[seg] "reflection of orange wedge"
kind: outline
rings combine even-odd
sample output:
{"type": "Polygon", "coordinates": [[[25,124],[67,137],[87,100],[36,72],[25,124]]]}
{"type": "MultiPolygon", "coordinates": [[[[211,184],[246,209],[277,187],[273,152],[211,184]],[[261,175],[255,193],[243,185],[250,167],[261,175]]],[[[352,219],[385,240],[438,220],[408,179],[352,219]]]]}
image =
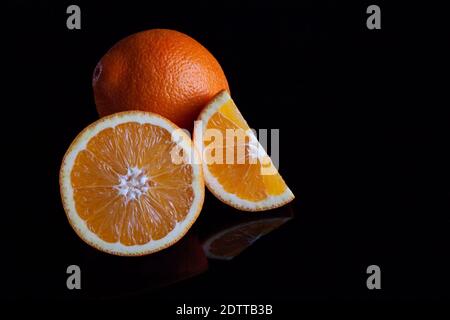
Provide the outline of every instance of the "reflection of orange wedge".
{"type": "Polygon", "coordinates": [[[276,217],[272,218],[259,219],[252,221],[243,223],[230,227],[215,234],[207,239],[203,244],[203,248],[206,254],[209,258],[227,260],[231,259],[238,255],[261,237],[276,229],[292,218],[290,217],[276,217]]]}
{"type": "Polygon", "coordinates": [[[280,175],[269,157],[244,119],[227,91],[222,91],[210,102],[200,115],[194,129],[194,142],[198,150],[202,151],[204,177],[209,190],[222,201],[231,206],[244,211],[261,211],[279,207],[293,200],[294,196],[280,175]],[[230,140],[230,133],[236,135],[230,140]],[[228,157],[227,153],[232,155],[228,157]]]}

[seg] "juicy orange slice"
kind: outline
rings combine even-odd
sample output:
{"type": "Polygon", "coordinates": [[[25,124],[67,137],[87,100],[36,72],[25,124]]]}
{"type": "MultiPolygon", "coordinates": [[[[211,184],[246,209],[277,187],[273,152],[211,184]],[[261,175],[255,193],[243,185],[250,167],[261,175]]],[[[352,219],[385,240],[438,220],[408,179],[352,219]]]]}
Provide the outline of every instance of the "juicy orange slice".
{"type": "Polygon", "coordinates": [[[202,155],[202,164],[205,181],[210,191],[227,204],[238,209],[246,211],[261,211],[279,207],[293,200],[294,196],[278,172],[270,158],[264,150],[238,109],[227,91],[222,91],[209,103],[199,116],[194,128],[194,143],[202,155]]]}
{"type": "Polygon", "coordinates": [[[192,142],[186,134],[168,120],[155,114],[136,111],[129,111],[105,117],[92,124],[82,131],[72,143],[64,157],[60,172],[60,186],[63,205],[70,223],[78,235],[86,242],[99,250],[118,255],[144,255],[166,248],[180,239],[188,230],[198,216],[203,204],[204,196],[204,183],[198,155],[193,148],[192,142]]]}
{"type": "Polygon", "coordinates": [[[208,238],[203,244],[203,248],[208,258],[224,260],[230,260],[237,256],[250,246],[261,237],[276,229],[291,219],[290,217],[277,217],[275,218],[268,218],[247,222],[228,228],[217,233],[208,238]]]}

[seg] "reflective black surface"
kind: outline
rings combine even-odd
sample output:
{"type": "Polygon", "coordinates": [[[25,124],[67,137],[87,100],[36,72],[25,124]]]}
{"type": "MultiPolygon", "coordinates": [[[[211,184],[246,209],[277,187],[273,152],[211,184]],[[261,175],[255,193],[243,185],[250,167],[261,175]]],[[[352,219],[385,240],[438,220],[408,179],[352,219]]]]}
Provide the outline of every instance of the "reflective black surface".
{"type": "MultiPolygon", "coordinates": [[[[70,252],[71,259],[79,266],[82,272],[82,284],[81,297],[86,298],[130,298],[142,295],[156,293],[163,288],[169,286],[175,286],[178,282],[199,276],[209,270],[208,258],[213,260],[230,260],[236,258],[245,250],[256,244],[260,238],[279,228],[294,217],[291,205],[287,206],[262,213],[244,213],[225,206],[220,206],[214,215],[203,212],[196,225],[187,235],[174,245],[162,251],[144,257],[117,257],[97,251],[84,244],[80,246],[79,253],[70,252]],[[212,246],[208,245],[212,239],[216,240],[212,246]],[[228,236],[227,241],[220,240],[228,236]]],[[[51,296],[59,296],[59,292],[51,290],[47,293],[51,296]]],[[[43,273],[53,279],[54,275],[43,273]]],[[[226,268],[226,261],[222,266],[226,268]]],[[[59,257],[61,261],[66,259],[59,257]]],[[[58,280],[62,281],[63,277],[58,280]]]]}

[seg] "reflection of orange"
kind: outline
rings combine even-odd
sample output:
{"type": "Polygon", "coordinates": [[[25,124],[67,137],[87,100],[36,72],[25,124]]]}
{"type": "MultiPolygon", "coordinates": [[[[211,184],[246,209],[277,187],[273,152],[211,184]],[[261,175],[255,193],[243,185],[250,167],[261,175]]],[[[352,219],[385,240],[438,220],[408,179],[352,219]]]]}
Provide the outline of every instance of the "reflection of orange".
{"type": "Polygon", "coordinates": [[[173,30],[155,29],[130,35],[116,44],[102,57],[94,71],[93,80],[93,86],[96,105],[100,116],[127,110],[139,110],[155,112],[167,118],[182,128],[192,128],[194,121],[204,106],[221,90],[228,90],[228,83],[221,66],[208,50],[195,40],[184,34],[173,30]]]}
{"type": "Polygon", "coordinates": [[[292,218],[290,217],[278,217],[276,218],[272,218],[260,219],[240,224],[226,229],[220,232],[215,234],[206,240],[203,245],[205,252],[209,258],[228,260],[233,258],[238,255],[244,250],[254,243],[256,240],[274,230],[292,218]]]}
{"type": "Polygon", "coordinates": [[[63,205],[70,223],[80,237],[89,244],[100,250],[116,255],[143,255],[164,249],[179,240],[188,230],[198,216],[203,204],[204,194],[204,184],[200,165],[194,164],[197,155],[188,136],[173,124],[159,115],[137,111],[128,111],[105,117],[92,124],[80,133],[69,148],[63,160],[60,173],[60,182],[63,205]],[[172,151],[180,148],[187,155],[194,155],[194,160],[190,162],[188,157],[181,159],[179,163],[172,162],[172,151]]]}
{"type": "Polygon", "coordinates": [[[167,250],[154,254],[145,256],[138,259],[118,259],[114,256],[101,254],[90,250],[84,251],[81,260],[81,264],[89,271],[85,276],[87,277],[86,282],[90,285],[83,289],[84,293],[93,297],[103,297],[120,296],[132,294],[137,294],[154,289],[164,287],[196,276],[208,270],[208,262],[197,237],[195,233],[188,233],[183,239],[167,250]]]}

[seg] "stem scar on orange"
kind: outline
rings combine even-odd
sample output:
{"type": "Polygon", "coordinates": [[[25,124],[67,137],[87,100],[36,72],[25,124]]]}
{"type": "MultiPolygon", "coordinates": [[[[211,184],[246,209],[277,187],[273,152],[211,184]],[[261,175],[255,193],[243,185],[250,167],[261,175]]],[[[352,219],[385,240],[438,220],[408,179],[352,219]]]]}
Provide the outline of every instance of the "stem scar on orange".
{"type": "Polygon", "coordinates": [[[185,34],[173,30],[161,29],[153,29],[131,35],[116,43],[101,59],[94,70],[93,79],[94,96],[99,115],[104,116],[114,113],[129,110],[138,110],[154,112],[167,118],[182,128],[191,129],[196,118],[205,105],[221,90],[229,90],[228,83],[224,73],[218,62],[210,52],[198,42],[185,34]]]}

